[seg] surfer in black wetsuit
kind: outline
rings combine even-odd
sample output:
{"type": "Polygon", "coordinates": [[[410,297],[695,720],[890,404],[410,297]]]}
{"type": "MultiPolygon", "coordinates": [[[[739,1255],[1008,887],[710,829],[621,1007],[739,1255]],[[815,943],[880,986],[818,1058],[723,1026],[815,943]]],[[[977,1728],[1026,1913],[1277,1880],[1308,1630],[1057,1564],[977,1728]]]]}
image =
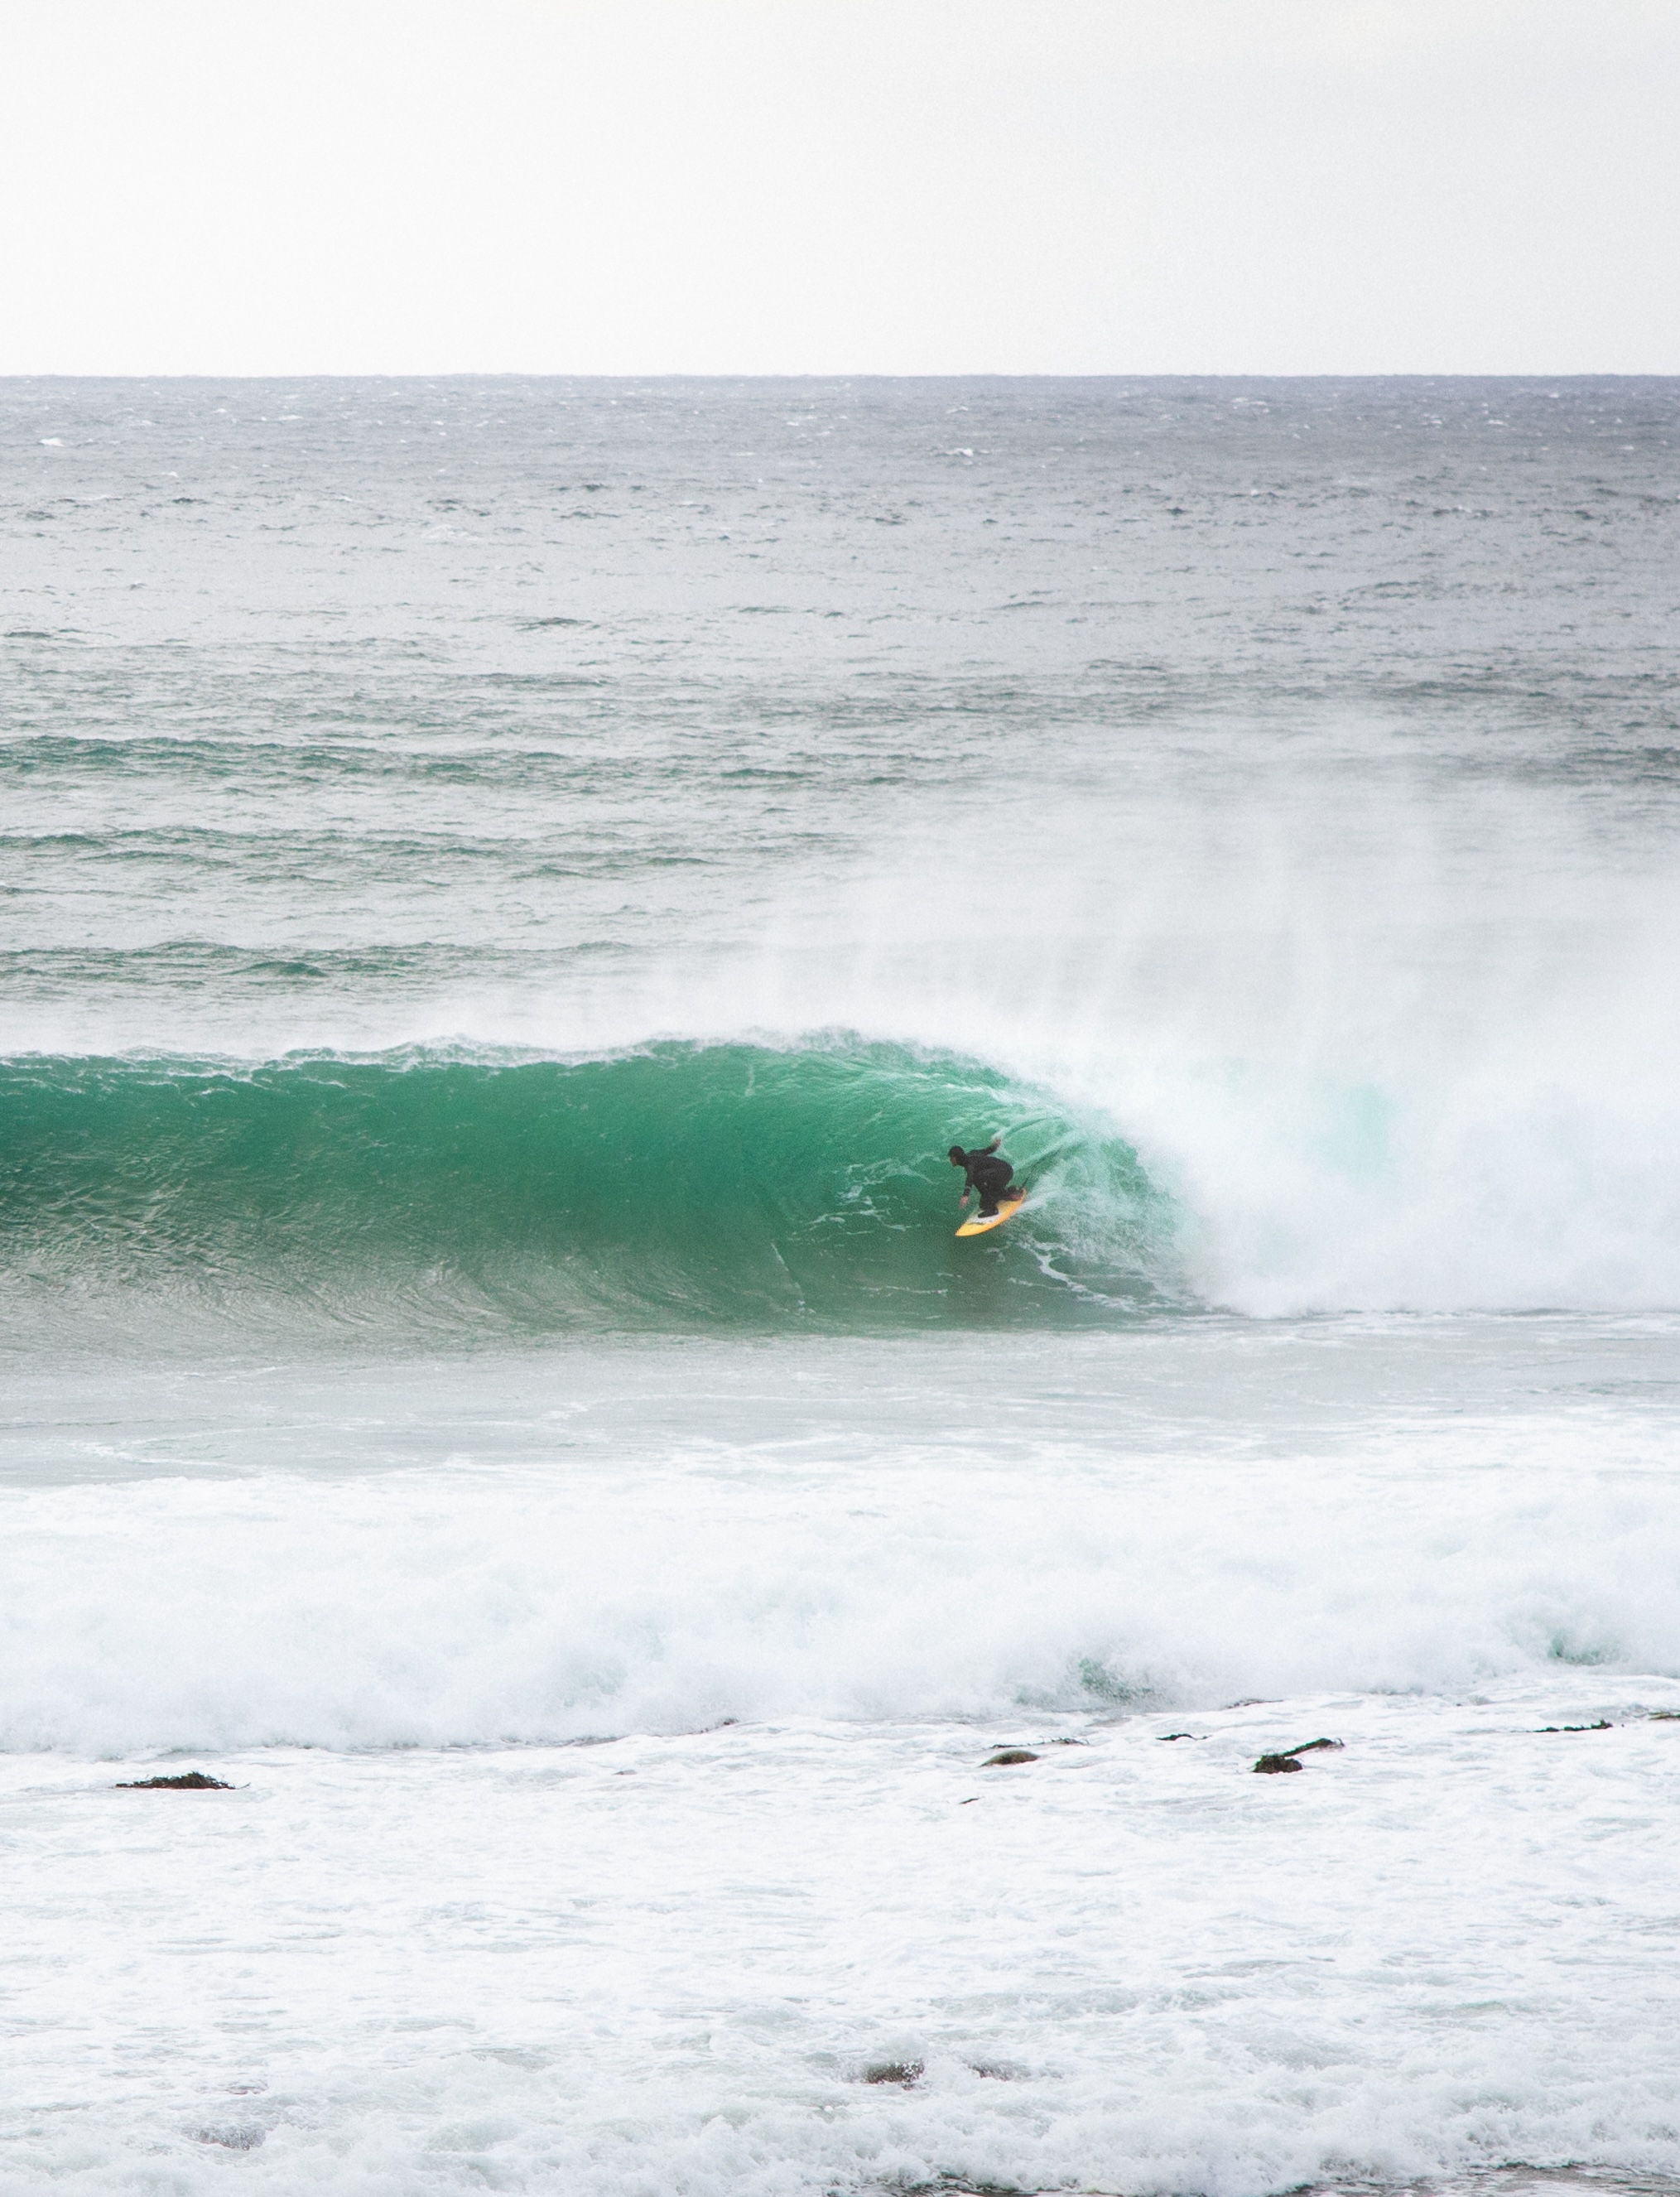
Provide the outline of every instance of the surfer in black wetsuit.
{"type": "Polygon", "coordinates": [[[951,1165],[965,1168],[965,1185],[959,1197],[959,1209],[965,1204],[971,1190],[980,1197],[979,1218],[989,1218],[998,1214],[999,1198],[1008,1192],[1013,1171],[1011,1163],[999,1155],[1000,1133],[985,1149],[965,1151],[959,1145],[950,1147],[948,1156],[951,1165]]]}

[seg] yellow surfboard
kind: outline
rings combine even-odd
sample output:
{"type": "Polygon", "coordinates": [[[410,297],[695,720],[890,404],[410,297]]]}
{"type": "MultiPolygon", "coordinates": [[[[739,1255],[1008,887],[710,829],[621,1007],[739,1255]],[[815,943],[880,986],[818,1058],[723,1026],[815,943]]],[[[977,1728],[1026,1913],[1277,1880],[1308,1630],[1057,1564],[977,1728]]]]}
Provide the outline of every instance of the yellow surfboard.
{"type": "Polygon", "coordinates": [[[1027,1191],[1013,1186],[1000,1200],[998,1211],[993,1215],[966,1220],[955,1232],[958,1238],[976,1236],[997,1227],[1019,1210],[1026,1200],[1027,1191]]]}

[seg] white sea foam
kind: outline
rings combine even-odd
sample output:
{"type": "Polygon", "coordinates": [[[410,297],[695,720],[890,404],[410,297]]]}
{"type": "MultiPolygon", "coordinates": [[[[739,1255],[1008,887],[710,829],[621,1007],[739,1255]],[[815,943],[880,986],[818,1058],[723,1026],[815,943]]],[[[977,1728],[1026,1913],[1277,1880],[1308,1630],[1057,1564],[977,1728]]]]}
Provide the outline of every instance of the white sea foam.
{"type": "Polygon", "coordinates": [[[385,2195],[409,2188],[776,2196],[912,2186],[1251,2194],[1334,2177],[1402,2180],[1523,2159],[1680,2171],[1672,2104],[1671,1840],[1651,1794],[1673,1776],[1680,1723],[1648,1720],[1652,1699],[1599,1673],[1561,1672],[1473,1705],[1322,1696],[1173,1721],[838,1725],[808,1720],[557,1752],[213,1756],[229,1793],[113,1792],[111,1765],[37,1757],[4,1771],[10,1961],[31,1962],[30,2014],[11,2055],[20,2096],[55,2101],[10,2121],[5,2189],[210,2190],[236,2170],[244,2186],[385,2195]],[[1323,1734],[1344,1742],[1289,1777],[1252,1774],[1260,1751],[1323,1734]],[[1029,1742],[1036,1762],[983,1768],[998,1739],[1029,1742]]]}
{"type": "MultiPolygon", "coordinates": [[[[452,1459],[343,1476],[162,1477],[8,1491],[1,1565],[10,1645],[0,1678],[0,1733],[10,1748],[456,1745],[695,1729],[721,1719],[994,1717],[1020,1705],[1102,1710],[1151,1702],[1188,1707],[1335,1689],[1450,1692],[1570,1664],[1680,1674],[1680,1601],[1670,1554],[1680,1531],[1664,1426],[1586,1400],[1515,1417],[1434,1408],[1242,1454],[1231,1424],[1163,1445],[1155,1409],[1212,1371],[1214,1351],[1117,1342],[1044,1342],[999,1396],[994,1438],[967,1412],[947,1427],[938,1382],[999,1383],[996,1349],[893,1341],[829,1361],[811,1416],[833,1430],[746,1441],[652,1351],[646,1377],[675,1385],[661,1416],[686,1416],[692,1429],[614,1433],[580,1452],[571,1420],[543,1415],[544,1362],[461,1364],[449,1378],[477,1414],[452,1459]],[[1040,1434],[1059,1365],[1094,1387],[1089,1431],[1040,1434]],[[846,1396],[878,1392],[851,1435],[846,1396]],[[921,1383],[878,1394],[887,1373],[921,1383]]],[[[356,1457],[356,1408],[391,1412],[403,1382],[390,1373],[328,1391],[345,1420],[312,1439],[356,1457]]],[[[374,1417],[387,1458],[437,1441],[374,1417]]],[[[275,1411],[286,1384],[266,1376],[247,1408],[275,1411]]],[[[229,1429],[215,1446],[234,1463],[246,1445],[229,1429]]],[[[636,1380],[634,1355],[598,1378],[636,1380]]]]}

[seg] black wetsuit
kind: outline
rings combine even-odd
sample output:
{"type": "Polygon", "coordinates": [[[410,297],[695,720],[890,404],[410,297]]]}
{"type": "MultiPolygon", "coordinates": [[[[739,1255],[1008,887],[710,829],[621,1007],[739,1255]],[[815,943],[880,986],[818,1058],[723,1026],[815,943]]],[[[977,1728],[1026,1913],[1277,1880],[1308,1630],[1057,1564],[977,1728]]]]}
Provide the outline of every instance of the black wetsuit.
{"type": "Polygon", "coordinates": [[[1006,1193],[1013,1174],[1012,1165],[1000,1155],[987,1150],[964,1153],[965,1186],[979,1191],[981,1217],[989,1217],[998,1211],[999,1198],[1006,1193]]]}

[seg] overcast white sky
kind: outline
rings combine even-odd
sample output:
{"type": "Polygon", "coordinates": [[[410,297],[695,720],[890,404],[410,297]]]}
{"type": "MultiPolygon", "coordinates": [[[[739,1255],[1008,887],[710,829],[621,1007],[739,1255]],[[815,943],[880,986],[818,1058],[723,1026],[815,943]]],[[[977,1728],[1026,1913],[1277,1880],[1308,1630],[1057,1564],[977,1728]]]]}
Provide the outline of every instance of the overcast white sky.
{"type": "Polygon", "coordinates": [[[0,78],[0,372],[1480,372],[1680,371],[1680,0],[9,0],[0,78]]]}

